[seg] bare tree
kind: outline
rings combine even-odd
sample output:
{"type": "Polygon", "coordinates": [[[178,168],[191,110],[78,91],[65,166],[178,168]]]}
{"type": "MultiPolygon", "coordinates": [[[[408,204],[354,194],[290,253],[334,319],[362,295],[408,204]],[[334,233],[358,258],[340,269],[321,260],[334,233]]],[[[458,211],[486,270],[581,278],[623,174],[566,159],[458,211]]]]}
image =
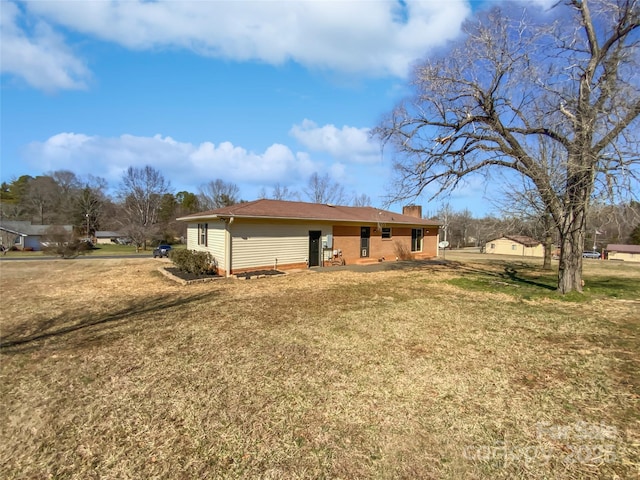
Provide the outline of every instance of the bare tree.
{"type": "Polygon", "coordinates": [[[486,243],[491,240],[497,238],[505,232],[505,221],[492,216],[486,216],[486,217],[479,219],[474,222],[474,234],[476,238],[476,245],[479,249],[481,253],[485,252],[486,243]]]}
{"type": "Polygon", "coordinates": [[[83,179],[78,179],[75,175],[70,172],[53,172],[61,177],[64,183],[60,187],[68,197],[67,201],[71,204],[68,208],[69,212],[67,217],[74,225],[76,232],[83,234],[87,237],[91,237],[100,228],[105,216],[105,205],[110,201],[105,193],[108,188],[108,184],[106,180],[100,177],[89,175],[83,179]]]}
{"type": "Polygon", "coordinates": [[[271,194],[268,194],[265,188],[262,188],[260,192],[259,197],[264,199],[269,198],[276,200],[299,200],[300,196],[298,192],[294,190],[290,190],[288,186],[284,186],[277,182],[272,189],[271,194]]]}
{"type": "Polygon", "coordinates": [[[372,202],[371,197],[365,194],[361,194],[359,195],[355,195],[352,204],[353,206],[358,207],[372,206],[372,202]]]}
{"type": "Polygon", "coordinates": [[[640,204],[636,202],[613,204],[615,205],[601,202],[595,202],[591,208],[587,223],[587,233],[586,235],[587,245],[593,245],[595,249],[602,249],[609,243],[626,243],[633,229],[640,221],[640,204]]]}
{"type": "Polygon", "coordinates": [[[327,173],[323,176],[321,176],[316,172],[310,176],[307,186],[304,190],[305,194],[312,203],[333,204],[337,205],[346,203],[346,195],[341,184],[332,180],[327,173]]]}
{"type": "Polygon", "coordinates": [[[630,234],[628,240],[629,243],[635,245],[640,245],[640,224],[637,224],[630,234]]]}
{"type": "Polygon", "coordinates": [[[227,206],[233,205],[239,202],[239,189],[236,184],[224,181],[220,179],[217,179],[200,186],[198,198],[200,205],[206,210],[216,209],[227,206]]]}
{"type": "Polygon", "coordinates": [[[142,168],[129,167],[123,177],[119,188],[118,195],[122,201],[122,206],[124,215],[123,226],[126,232],[135,242],[137,247],[142,246],[146,249],[146,242],[153,233],[158,219],[158,214],[163,195],[169,193],[170,185],[159,171],[150,166],[146,166],[142,168]]]}
{"type": "Polygon", "coordinates": [[[78,228],[78,230],[86,233],[86,237],[91,237],[100,226],[100,219],[104,202],[102,192],[94,189],[87,185],[78,194],[75,201],[75,224],[78,228]]]}
{"type": "Polygon", "coordinates": [[[278,200],[299,200],[300,196],[298,192],[294,190],[290,190],[288,186],[284,186],[277,183],[273,188],[271,198],[278,200]]]}
{"type": "Polygon", "coordinates": [[[547,13],[548,17],[537,22],[521,10],[510,18],[497,8],[465,27],[466,40],[438,58],[427,61],[416,69],[414,76],[415,97],[396,108],[388,119],[375,131],[381,139],[394,147],[399,155],[396,163],[398,199],[413,197],[433,185],[439,193],[453,188],[466,176],[499,168],[511,169],[531,181],[559,231],[561,247],[558,281],[559,292],[582,291],[582,252],[584,247],[587,215],[592,197],[600,192],[612,195],[625,194],[638,179],[637,130],[640,108],[640,90],[636,73],[639,67],[637,32],[640,26],[639,0],[565,0],[547,13]],[[553,142],[560,153],[555,159],[539,158],[537,145],[543,140],[553,142]]]}
{"type": "Polygon", "coordinates": [[[450,228],[450,222],[452,217],[454,213],[452,208],[449,203],[445,203],[439,208],[437,215],[441,223],[440,236],[440,241],[447,242],[447,246],[450,242],[450,238],[449,234],[450,228]]]}
{"type": "Polygon", "coordinates": [[[73,231],[70,229],[68,230],[61,226],[50,226],[45,232],[43,236],[43,243],[44,251],[58,255],[64,258],[73,258],[85,253],[91,249],[91,244],[75,238],[73,231]]]}
{"type": "Polygon", "coordinates": [[[80,188],[80,183],[75,173],[68,170],[59,170],[46,174],[49,176],[57,183],[62,193],[71,196],[74,190],[80,188]]]}
{"type": "Polygon", "coordinates": [[[28,185],[27,195],[25,199],[29,209],[38,222],[43,225],[48,223],[55,222],[57,215],[57,208],[59,204],[60,196],[60,191],[58,185],[51,176],[39,176],[31,180],[28,185]]]}
{"type": "Polygon", "coordinates": [[[449,242],[457,248],[467,247],[469,243],[469,237],[471,233],[471,229],[474,219],[470,210],[466,208],[460,212],[456,212],[449,216],[447,223],[449,228],[450,237],[449,242]]]}
{"type": "Polygon", "coordinates": [[[81,188],[81,184],[75,173],[68,170],[59,170],[47,174],[58,186],[57,193],[58,195],[56,211],[56,222],[63,224],[69,223],[73,221],[75,202],[81,188]]]}
{"type": "Polygon", "coordinates": [[[493,202],[506,218],[510,220],[511,226],[508,233],[518,233],[527,235],[542,242],[544,247],[543,262],[543,270],[552,270],[553,247],[554,239],[557,229],[552,217],[538,191],[529,178],[520,176],[515,180],[505,180],[501,183],[503,192],[493,202]],[[515,219],[519,225],[520,231],[513,224],[515,219]]]}

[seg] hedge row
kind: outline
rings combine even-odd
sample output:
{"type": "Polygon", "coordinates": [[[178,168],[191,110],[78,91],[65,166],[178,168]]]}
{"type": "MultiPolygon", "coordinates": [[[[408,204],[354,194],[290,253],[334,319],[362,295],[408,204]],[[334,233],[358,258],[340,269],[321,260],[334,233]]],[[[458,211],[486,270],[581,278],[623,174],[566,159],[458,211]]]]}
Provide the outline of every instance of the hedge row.
{"type": "Polygon", "coordinates": [[[216,274],[217,270],[212,255],[208,252],[201,252],[190,250],[175,249],[169,252],[169,257],[178,269],[182,271],[198,275],[205,274],[216,274]]]}

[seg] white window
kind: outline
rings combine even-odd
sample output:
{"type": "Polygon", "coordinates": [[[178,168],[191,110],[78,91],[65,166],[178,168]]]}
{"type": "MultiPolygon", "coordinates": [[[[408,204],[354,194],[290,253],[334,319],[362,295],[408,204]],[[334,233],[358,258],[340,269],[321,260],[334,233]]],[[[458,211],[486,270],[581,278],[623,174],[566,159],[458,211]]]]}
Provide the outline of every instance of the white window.
{"type": "Polygon", "coordinates": [[[206,223],[202,224],[198,224],[198,245],[208,246],[207,245],[207,235],[208,225],[209,224],[206,223]]]}

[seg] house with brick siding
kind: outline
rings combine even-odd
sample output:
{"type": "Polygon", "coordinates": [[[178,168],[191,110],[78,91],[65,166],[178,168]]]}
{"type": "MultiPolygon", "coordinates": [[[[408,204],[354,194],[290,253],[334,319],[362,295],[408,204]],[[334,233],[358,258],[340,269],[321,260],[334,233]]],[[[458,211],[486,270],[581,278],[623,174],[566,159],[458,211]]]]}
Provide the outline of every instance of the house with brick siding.
{"type": "Polygon", "coordinates": [[[402,214],[372,207],[355,207],[264,199],[179,217],[179,221],[187,222],[187,249],[210,252],[215,260],[219,273],[228,275],[263,269],[289,269],[342,264],[359,264],[383,261],[391,261],[408,256],[417,259],[425,259],[437,256],[439,221],[422,219],[422,207],[413,205],[405,207],[402,214]]]}

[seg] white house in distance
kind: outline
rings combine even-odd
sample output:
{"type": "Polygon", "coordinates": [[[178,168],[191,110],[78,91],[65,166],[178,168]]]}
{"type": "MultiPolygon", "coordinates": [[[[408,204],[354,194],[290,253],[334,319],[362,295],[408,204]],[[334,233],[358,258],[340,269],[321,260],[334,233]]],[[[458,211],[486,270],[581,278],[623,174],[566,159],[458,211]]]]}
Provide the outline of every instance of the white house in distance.
{"type": "Polygon", "coordinates": [[[537,257],[544,257],[544,245],[539,241],[531,237],[519,235],[510,235],[508,236],[504,236],[488,241],[485,246],[485,252],[489,254],[513,255],[537,257]]]}
{"type": "Polygon", "coordinates": [[[606,248],[608,255],[608,260],[620,260],[632,262],[640,262],[640,245],[609,244],[608,244],[606,248]]]}
{"type": "Polygon", "coordinates": [[[437,248],[439,221],[422,219],[422,210],[420,206],[406,206],[401,214],[372,207],[352,207],[310,203],[263,199],[177,218],[188,223],[187,234],[187,249],[210,252],[214,258],[220,274],[230,275],[260,269],[286,269],[328,265],[336,263],[364,263],[394,260],[402,253],[417,259],[437,257],[437,248]]]}
{"type": "Polygon", "coordinates": [[[110,244],[114,243],[115,244],[119,243],[119,240],[126,238],[126,235],[120,232],[114,231],[96,231],[94,235],[96,245],[97,244],[110,244]]]}

